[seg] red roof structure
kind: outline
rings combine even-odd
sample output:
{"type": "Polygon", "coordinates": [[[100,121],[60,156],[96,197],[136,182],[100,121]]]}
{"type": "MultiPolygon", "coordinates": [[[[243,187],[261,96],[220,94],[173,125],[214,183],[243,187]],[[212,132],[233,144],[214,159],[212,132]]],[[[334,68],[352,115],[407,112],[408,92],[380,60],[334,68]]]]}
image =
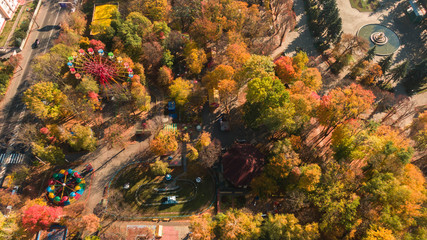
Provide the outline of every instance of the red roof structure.
{"type": "Polygon", "coordinates": [[[229,181],[236,187],[246,187],[249,185],[253,178],[257,176],[261,171],[263,167],[264,163],[264,158],[263,154],[256,149],[253,145],[249,144],[235,144],[222,156],[223,173],[224,177],[229,181]]]}

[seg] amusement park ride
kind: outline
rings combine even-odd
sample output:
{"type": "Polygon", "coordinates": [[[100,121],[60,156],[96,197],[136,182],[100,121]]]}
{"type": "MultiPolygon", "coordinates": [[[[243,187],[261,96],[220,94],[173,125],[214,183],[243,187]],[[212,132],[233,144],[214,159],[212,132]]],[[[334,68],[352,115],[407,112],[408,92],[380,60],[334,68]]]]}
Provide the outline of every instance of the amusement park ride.
{"type": "Polygon", "coordinates": [[[96,54],[94,48],[88,48],[86,52],[84,49],[78,50],[78,53],[74,51],[70,57],[68,57],[68,61],[67,65],[71,73],[77,79],[81,79],[85,75],[89,75],[99,82],[100,85],[106,86],[110,86],[114,83],[118,85],[122,85],[126,86],[128,82],[132,79],[134,75],[133,70],[128,62],[124,61],[120,56],[116,58],[112,52],[109,52],[106,57],[103,49],[98,49],[96,54]]]}
{"type": "Polygon", "coordinates": [[[83,177],[94,170],[91,165],[87,165],[87,166],[81,175],[79,172],[72,169],[65,170],[63,169],[57,173],[53,174],[52,179],[49,180],[47,190],[46,188],[47,193],[46,195],[48,200],[52,203],[59,206],[65,206],[69,205],[79,199],[83,194],[86,187],[86,183],[83,177]]]}

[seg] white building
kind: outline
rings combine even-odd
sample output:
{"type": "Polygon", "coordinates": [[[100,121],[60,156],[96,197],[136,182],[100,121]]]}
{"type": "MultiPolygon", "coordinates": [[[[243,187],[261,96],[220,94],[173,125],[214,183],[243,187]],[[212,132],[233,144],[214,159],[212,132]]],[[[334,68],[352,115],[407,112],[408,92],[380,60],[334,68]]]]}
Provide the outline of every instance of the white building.
{"type": "Polygon", "coordinates": [[[13,16],[15,12],[19,5],[19,1],[17,0],[0,0],[0,32],[3,30],[5,23],[7,20],[12,19],[13,16]]]}

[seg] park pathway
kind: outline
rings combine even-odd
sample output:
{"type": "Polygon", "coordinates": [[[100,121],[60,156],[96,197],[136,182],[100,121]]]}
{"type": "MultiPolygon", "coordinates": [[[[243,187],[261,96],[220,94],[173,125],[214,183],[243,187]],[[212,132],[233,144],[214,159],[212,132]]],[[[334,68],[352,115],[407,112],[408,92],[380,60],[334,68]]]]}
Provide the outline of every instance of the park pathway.
{"type": "Polygon", "coordinates": [[[287,55],[291,55],[295,54],[295,47],[302,47],[304,51],[306,51],[309,56],[317,55],[316,49],[314,47],[313,43],[313,39],[308,28],[307,23],[307,18],[304,7],[304,0],[294,0],[294,11],[296,15],[296,29],[287,33],[281,46],[274,50],[272,54],[270,55],[273,59],[280,55],[283,52],[287,54],[287,55]]]}
{"type": "Polygon", "coordinates": [[[127,164],[136,160],[141,160],[143,159],[138,159],[138,155],[148,149],[149,143],[151,137],[141,142],[137,142],[127,146],[127,147],[120,150],[115,148],[109,150],[107,147],[103,147],[85,157],[86,161],[83,165],[90,163],[93,167],[94,171],[94,176],[90,184],[90,196],[85,196],[89,198],[85,209],[86,213],[92,213],[98,203],[100,203],[103,197],[104,189],[110,180],[114,175],[116,171],[120,169],[127,164]]]}

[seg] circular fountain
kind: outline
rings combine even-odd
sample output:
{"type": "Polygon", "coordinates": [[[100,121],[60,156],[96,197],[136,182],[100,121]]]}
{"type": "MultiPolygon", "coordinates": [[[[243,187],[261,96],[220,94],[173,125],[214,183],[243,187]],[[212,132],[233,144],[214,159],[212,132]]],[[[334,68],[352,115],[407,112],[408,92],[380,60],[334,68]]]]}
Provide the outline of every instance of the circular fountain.
{"type": "Polygon", "coordinates": [[[389,55],[396,51],[400,46],[400,42],[398,37],[396,33],[390,29],[382,25],[378,24],[368,24],[359,29],[357,35],[362,38],[368,41],[371,49],[375,46],[375,54],[384,56],[389,55]]]}

